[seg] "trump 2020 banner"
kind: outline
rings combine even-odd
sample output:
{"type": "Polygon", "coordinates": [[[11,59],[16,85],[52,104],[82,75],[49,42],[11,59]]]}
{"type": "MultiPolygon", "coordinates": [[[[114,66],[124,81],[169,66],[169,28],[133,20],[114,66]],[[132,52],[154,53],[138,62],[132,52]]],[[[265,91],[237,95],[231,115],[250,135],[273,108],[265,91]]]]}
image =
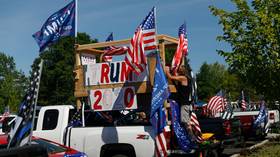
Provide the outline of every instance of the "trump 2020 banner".
{"type": "Polygon", "coordinates": [[[40,52],[44,50],[46,47],[60,39],[60,37],[65,36],[75,36],[75,1],[73,1],[66,6],[53,14],[49,17],[42,27],[40,31],[36,32],[33,36],[40,48],[40,52]]]}
{"type": "Polygon", "coordinates": [[[89,90],[89,101],[91,108],[95,111],[105,111],[114,110],[133,109],[137,109],[137,98],[135,90],[136,89],[132,86],[127,87],[108,88],[102,89],[89,90]]]}
{"type": "Polygon", "coordinates": [[[124,60],[123,62],[118,61],[120,62],[101,63],[93,64],[88,64],[84,66],[84,68],[85,86],[103,85],[108,84],[115,84],[129,82],[139,82],[148,81],[148,72],[146,68],[143,72],[138,75],[137,76],[134,72],[133,74],[124,60]]]}

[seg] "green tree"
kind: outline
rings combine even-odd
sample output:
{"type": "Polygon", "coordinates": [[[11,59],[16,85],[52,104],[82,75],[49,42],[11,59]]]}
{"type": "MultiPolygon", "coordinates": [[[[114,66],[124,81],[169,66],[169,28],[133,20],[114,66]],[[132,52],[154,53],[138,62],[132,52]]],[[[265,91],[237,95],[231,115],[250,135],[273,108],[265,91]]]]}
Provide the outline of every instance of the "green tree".
{"type": "Polygon", "coordinates": [[[244,90],[249,91],[249,87],[242,83],[240,83],[240,79],[237,75],[230,73],[224,65],[218,63],[208,64],[205,61],[202,66],[201,66],[198,74],[197,75],[198,95],[199,99],[202,100],[207,101],[219,91],[224,90],[228,96],[230,92],[231,101],[235,101],[239,97],[241,90],[244,90]]]}
{"type": "Polygon", "coordinates": [[[24,94],[25,90],[27,86],[27,79],[23,72],[17,70],[15,65],[14,58],[7,55],[1,52],[0,53],[0,113],[2,113],[5,107],[5,106],[9,106],[12,111],[16,111],[18,106],[20,103],[24,94]]]}
{"type": "Polygon", "coordinates": [[[222,26],[224,31],[223,35],[217,37],[217,40],[226,42],[230,44],[233,50],[227,52],[223,50],[218,50],[218,53],[224,57],[230,68],[230,70],[235,72],[241,77],[242,81],[255,88],[258,93],[264,95],[267,100],[274,100],[279,99],[280,87],[280,55],[279,57],[280,49],[280,0],[253,0],[248,2],[245,0],[231,0],[236,6],[236,11],[226,11],[210,5],[210,10],[214,16],[219,17],[219,22],[222,26]]]}
{"type": "Polygon", "coordinates": [[[222,89],[223,76],[224,76],[225,71],[226,71],[224,66],[217,63],[217,62],[213,64],[207,64],[205,61],[202,66],[200,68],[199,72],[196,77],[197,78],[198,94],[198,98],[205,101],[209,99],[211,97],[215,95],[218,91],[222,89]]]}
{"type": "MultiPolygon", "coordinates": [[[[74,77],[73,73],[75,60],[74,51],[74,45],[75,39],[72,37],[65,37],[60,39],[57,43],[53,45],[47,50],[41,53],[39,58],[34,61],[34,64],[38,64],[40,62],[40,58],[44,59],[44,62],[41,79],[39,95],[38,100],[38,104],[43,105],[66,104],[75,104],[74,89],[74,77]]],[[[78,33],[77,42],[79,44],[85,44],[97,42],[97,40],[91,40],[89,35],[85,33],[78,33]]]]}

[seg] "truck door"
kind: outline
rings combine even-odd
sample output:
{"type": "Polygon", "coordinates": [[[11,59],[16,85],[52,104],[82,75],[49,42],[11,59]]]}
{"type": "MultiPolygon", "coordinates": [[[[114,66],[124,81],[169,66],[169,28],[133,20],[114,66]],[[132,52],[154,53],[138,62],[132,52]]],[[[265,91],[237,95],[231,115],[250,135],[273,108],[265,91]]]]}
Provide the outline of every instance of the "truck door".
{"type": "Polygon", "coordinates": [[[70,110],[62,107],[55,107],[51,108],[45,107],[47,108],[42,108],[40,111],[38,119],[37,124],[36,130],[34,130],[34,135],[40,137],[48,139],[59,143],[63,143],[63,134],[64,130],[67,125],[68,121],[64,119],[68,119],[68,116],[64,113],[66,113],[70,110]]]}

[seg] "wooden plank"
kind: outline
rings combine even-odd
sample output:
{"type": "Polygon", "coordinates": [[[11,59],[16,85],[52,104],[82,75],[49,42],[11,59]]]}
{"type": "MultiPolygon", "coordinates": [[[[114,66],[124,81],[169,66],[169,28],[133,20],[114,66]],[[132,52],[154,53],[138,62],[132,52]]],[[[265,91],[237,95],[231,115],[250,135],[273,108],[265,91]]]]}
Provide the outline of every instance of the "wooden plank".
{"type": "Polygon", "coordinates": [[[84,91],[76,91],[75,90],[74,95],[76,98],[87,97],[88,95],[88,94],[87,90],[82,90],[84,91]]]}
{"type": "Polygon", "coordinates": [[[149,79],[152,87],[154,84],[154,76],[156,64],[156,58],[154,57],[148,57],[148,61],[149,71],[149,79]]]}
{"type": "Polygon", "coordinates": [[[160,44],[159,43],[160,55],[160,56],[163,62],[163,69],[165,65],[165,43],[164,42],[160,44]]]}
{"type": "MultiPolygon", "coordinates": [[[[78,45],[77,47],[77,51],[83,51],[91,49],[99,48],[103,48],[109,46],[127,45],[128,45],[130,41],[130,39],[125,39],[123,40],[114,41],[106,42],[102,42],[90,44],[78,45]]],[[[178,39],[173,37],[161,34],[162,35],[157,35],[157,40],[164,40],[166,45],[171,44],[175,44],[173,43],[177,44],[178,43],[178,39]]]]}
{"type": "Polygon", "coordinates": [[[95,55],[100,55],[104,53],[105,51],[92,48],[93,49],[85,49],[81,51],[76,51],[79,53],[85,53],[95,55]]]}
{"type": "Polygon", "coordinates": [[[150,93],[152,90],[152,88],[149,81],[144,81],[146,82],[129,82],[125,83],[111,84],[101,85],[97,85],[86,87],[86,90],[101,89],[112,88],[123,87],[130,86],[134,86],[135,88],[136,93],[150,93]]]}

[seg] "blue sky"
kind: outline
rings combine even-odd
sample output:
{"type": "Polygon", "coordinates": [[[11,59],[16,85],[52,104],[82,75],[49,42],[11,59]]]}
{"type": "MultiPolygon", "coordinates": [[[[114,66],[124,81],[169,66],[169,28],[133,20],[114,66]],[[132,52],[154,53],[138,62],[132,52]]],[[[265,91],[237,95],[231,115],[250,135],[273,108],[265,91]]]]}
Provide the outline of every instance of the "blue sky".
{"type": "MultiPolygon", "coordinates": [[[[209,4],[232,11],[233,7],[230,1],[220,0],[78,0],[78,32],[85,32],[91,36],[91,38],[96,38],[100,41],[104,41],[110,32],[114,32],[114,40],[131,38],[137,26],[148,13],[154,5],[157,9],[157,28],[158,34],[166,34],[177,38],[178,27],[186,20],[189,45],[189,57],[192,68],[196,72],[198,71],[203,62],[212,63],[216,61],[225,65],[224,59],[216,53],[216,49],[229,49],[230,47],[225,43],[216,41],[216,36],[222,34],[222,28],[218,23],[218,19],[211,14],[208,8],[209,4]]],[[[69,0],[1,0],[0,5],[0,52],[4,52],[10,56],[14,57],[17,67],[27,74],[33,61],[39,54],[38,52],[39,48],[32,36],[32,34],[39,30],[44,22],[50,15],[63,7],[71,1],[69,0]]]]}

